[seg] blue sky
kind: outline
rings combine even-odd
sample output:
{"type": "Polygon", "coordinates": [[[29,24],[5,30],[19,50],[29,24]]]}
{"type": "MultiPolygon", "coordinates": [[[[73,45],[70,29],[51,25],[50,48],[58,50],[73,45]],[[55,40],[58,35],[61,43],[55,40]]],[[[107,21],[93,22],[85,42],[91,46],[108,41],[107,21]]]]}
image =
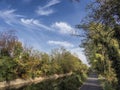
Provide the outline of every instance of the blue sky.
{"type": "MultiPolygon", "coordinates": [[[[18,37],[20,41],[21,41],[28,46],[30,46],[41,51],[47,52],[49,53],[53,48],[57,48],[62,46],[73,53],[76,53],[79,58],[85,63],[87,63],[86,60],[84,53],[81,51],[84,49],[80,48],[79,48],[82,38],[73,36],[72,34],[75,34],[76,28],[74,28],[76,24],[79,24],[81,20],[85,17],[86,13],[87,13],[85,9],[86,5],[91,1],[89,0],[80,0],[80,2],[72,2],[69,0],[0,0],[0,31],[11,30],[15,30],[18,37]]],[[[83,34],[82,30],[79,34],[83,34]]]]}

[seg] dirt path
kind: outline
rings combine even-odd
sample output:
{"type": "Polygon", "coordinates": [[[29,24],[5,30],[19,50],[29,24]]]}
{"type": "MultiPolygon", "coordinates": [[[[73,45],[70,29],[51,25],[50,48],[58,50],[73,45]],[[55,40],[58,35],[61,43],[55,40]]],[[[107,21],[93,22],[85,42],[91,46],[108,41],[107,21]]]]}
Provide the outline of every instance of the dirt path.
{"type": "Polygon", "coordinates": [[[88,78],[87,80],[80,89],[81,90],[103,90],[101,86],[100,85],[98,78],[96,73],[91,73],[88,78]]]}

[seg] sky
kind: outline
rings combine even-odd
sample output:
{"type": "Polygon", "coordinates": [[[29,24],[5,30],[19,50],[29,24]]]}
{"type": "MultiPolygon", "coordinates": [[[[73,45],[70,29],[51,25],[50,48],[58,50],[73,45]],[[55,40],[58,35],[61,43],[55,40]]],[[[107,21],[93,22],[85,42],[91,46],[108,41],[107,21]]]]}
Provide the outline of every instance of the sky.
{"type": "Polygon", "coordinates": [[[50,53],[51,50],[55,48],[63,47],[70,51],[72,52],[70,53],[76,53],[76,54],[83,62],[83,63],[87,64],[87,61],[82,48],[79,47],[83,38],[74,36],[74,33],[75,35],[76,31],[79,31],[79,34],[83,35],[83,31],[75,28],[75,25],[80,24],[80,21],[84,18],[87,13],[86,9],[85,9],[90,0],[80,0],[80,2],[73,2],[70,0],[0,0],[0,31],[13,30],[17,31],[16,32],[16,34],[21,42],[28,46],[33,47],[33,48],[41,51],[50,53]]]}

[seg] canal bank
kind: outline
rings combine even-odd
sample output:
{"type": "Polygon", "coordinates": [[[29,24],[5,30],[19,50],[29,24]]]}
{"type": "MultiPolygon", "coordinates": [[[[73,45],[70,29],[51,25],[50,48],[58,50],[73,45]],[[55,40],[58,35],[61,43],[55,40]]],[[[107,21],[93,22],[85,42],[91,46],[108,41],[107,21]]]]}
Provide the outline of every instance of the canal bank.
{"type": "Polygon", "coordinates": [[[26,85],[33,84],[34,83],[35,84],[43,81],[49,79],[53,79],[62,78],[63,77],[72,75],[72,72],[64,74],[56,75],[58,74],[55,74],[51,76],[41,77],[37,77],[33,79],[32,78],[28,79],[24,80],[26,79],[16,79],[12,81],[6,82],[7,81],[1,82],[0,83],[0,90],[3,90],[7,88],[18,88],[22,87],[26,85]]]}

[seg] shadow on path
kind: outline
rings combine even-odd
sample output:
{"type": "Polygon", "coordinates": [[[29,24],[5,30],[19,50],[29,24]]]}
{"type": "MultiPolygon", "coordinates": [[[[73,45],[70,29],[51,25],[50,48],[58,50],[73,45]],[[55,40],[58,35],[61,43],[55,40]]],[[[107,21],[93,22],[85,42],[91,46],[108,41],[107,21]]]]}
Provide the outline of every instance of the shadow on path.
{"type": "Polygon", "coordinates": [[[91,73],[88,78],[87,80],[80,89],[81,90],[103,90],[101,86],[100,85],[97,74],[95,73],[91,73]]]}

